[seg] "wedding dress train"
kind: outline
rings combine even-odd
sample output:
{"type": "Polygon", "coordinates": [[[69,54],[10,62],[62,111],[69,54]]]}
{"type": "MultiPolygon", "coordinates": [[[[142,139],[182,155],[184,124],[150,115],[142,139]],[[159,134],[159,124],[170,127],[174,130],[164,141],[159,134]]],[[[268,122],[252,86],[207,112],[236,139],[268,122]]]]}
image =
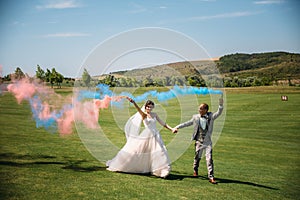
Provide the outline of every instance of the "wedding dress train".
{"type": "Polygon", "coordinates": [[[107,170],[131,173],[150,173],[156,176],[161,177],[166,177],[170,173],[171,167],[170,162],[166,148],[162,140],[159,132],[156,127],[156,118],[150,118],[148,117],[143,120],[144,128],[140,133],[141,124],[139,120],[141,121],[141,116],[140,118],[137,113],[136,115],[130,118],[125,126],[125,130],[127,141],[124,146],[112,160],[107,161],[106,165],[108,166],[107,170]]]}

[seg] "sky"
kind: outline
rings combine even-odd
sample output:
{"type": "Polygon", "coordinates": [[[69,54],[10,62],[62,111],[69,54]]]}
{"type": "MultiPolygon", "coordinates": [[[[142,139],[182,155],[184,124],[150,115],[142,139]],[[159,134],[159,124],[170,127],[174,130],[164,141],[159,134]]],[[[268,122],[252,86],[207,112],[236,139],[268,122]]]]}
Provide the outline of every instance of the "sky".
{"type": "MultiPolygon", "coordinates": [[[[0,71],[3,76],[14,72],[18,66],[23,72],[34,76],[38,64],[45,70],[54,68],[66,77],[77,77],[80,71],[84,66],[90,55],[102,44],[109,46],[106,53],[111,53],[118,57],[124,57],[124,55],[116,55],[112,52],[118,49],[118,41],[121,47],[127,42],[134,42],[139,35],[131,35],[122,41],[120,35],[127,32],[139,32],[134,30],[152,27],[172,31],[176,34],[181,34],[197,43],[206,51],[208,59],[235,53],[255,53],[281,51],[300,53],[300,36],[299,15],[300,3],[296,0],[211,0],[150,0],[146,1],[130,0],[112,0],[108,1],[100,0],[12,0],[8,1],[0,0],[0,71]],[[116,37],[120,40],[111,43],[111,39],[116,37]]],[[[114,67],[101,66],[101,60],[103,56],[98,56],[97,70],[91,70],[93,76],[103,72],[99,68],[106,68],[105,72],[123,70],[163,63],[180,61],[180,57],[172,56],[168,53],[151,49],[142,51],[144,56],[139,55],[140,52],[127,54],[126,59],[111,58],[111,62],[116,63],[114,67]]],[[[151,34],[146,36],[152,41],[151,34]]],[[[204,59],[196,56],[192,59],[204,59]]],[[[180,39],[176,45],[181,46],[180,39]]]]}

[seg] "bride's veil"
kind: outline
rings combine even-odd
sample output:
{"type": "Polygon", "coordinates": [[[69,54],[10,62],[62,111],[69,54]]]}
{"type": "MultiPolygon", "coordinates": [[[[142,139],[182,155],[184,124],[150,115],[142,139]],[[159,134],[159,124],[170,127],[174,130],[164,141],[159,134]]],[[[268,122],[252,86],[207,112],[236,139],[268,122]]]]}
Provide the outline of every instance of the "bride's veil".
{"type": "MultiPolygon", "coordinates": [[[[138,112],[137,112],[132,116],[130,117],[125,125],[124,129],[126,137],[127,140],[130,136],[137,136],[139,135],[142,122],[142,117],[140,113],[138,112]]],[[[144,113],[145,109],[145,105],[142,105],[144,106],[141,109],[144,113]]]]}

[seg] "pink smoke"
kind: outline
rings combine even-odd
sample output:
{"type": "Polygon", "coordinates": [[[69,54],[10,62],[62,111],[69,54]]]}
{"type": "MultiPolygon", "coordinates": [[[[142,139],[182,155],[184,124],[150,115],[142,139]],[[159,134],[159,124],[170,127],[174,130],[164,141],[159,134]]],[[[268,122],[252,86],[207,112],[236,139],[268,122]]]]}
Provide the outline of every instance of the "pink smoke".
{"type": "Polygon", "coordinates": [[[8,85],[7,87],[8,91],[14,94],[16,99],[19,104],[25,99],[25,100],[29,100],[33,95],[36,91],[36,88],[34,84],[30,83],[29,79],[25,78],[21,80],[20,80],[8,85]]]}
{"type": "Polygon", "coordinates": [[[58,127],[59,133],[64,135],[69,134],[71,134],[73,131],[73,121],[74,123],[73,109],[68,109],[66,110],[65,111],[63,117],[62,117],[58,119],[57,120],[58,127]]]}
{"type": "Polygon", "coordinates": [[[76,121],[78,122],[82,122],[84,124],[89,128],[93,129],[98,127],[99,110],[100,109],[96,107],[93,101],[88,101],[86,102],[77,102],[75,103],[74,116],[76,121]]]}
{"type": "Polygon", "coordinates": [[[44,102],[43,104],[43,108],[41,112],[39,114],[39,118],[42,119],[48,119],[52,116],[51,113],[50,107],[48,103],[44,102]]]}
{"type": "Polygon", "coordinates": [[[24,100],[30,102],[32,113],[38,127],[44,126],[45,128],[49,127],[54,126],[53,123],[56,123],[58,131],[61,135],[65,135],[73,133],[74,121],[83,123],[87,127],[93,129],[98,127],[99,114],[99,110],[102,109],[108,108],[112,100],[113,101],[119,101],[125,96],[116,96],[114,97],[106,96],[101,100],[95,99],[88,101],[81,102],[77,101],[71,103],[71,98],[67,97],[63,97],[55,93],[54,90],[48,87],[41,84],[37,81],[26,78],[21,80],[15,81],[7,86],[9,92],[13,94],[17,100],[19,104],[24,100]],[[68,99],[68,102],[64,102],[59,110],[59,105],[50,104],[51,102],[55,102],[62,99],[68,99]]]}
{"type": "Polygon", "coordinates": [[[106,95],[103,100],[95,99],[93,101],[81,102],[76,102],[75,105],[75,120],[83,123],[89,128],[93,129],[98,127],[99,111],[100,109],[104,109],[109,107],[111,101],[120,101],[120,100],[125,97],[121,96],[115,97],[111,97],[106,95]]]}

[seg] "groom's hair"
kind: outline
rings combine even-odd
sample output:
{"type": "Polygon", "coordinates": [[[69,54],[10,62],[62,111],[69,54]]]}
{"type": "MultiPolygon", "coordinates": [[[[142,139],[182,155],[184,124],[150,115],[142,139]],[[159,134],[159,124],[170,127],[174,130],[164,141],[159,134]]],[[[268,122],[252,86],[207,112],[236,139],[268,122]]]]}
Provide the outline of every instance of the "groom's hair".
{"type": "Polygon", "coordinates": [[[209,108],[208,104],[204,103],[203,102],[200,106],[202,105],[204,108],[204,110],[205,108],[208,112],[209,108]]]}

